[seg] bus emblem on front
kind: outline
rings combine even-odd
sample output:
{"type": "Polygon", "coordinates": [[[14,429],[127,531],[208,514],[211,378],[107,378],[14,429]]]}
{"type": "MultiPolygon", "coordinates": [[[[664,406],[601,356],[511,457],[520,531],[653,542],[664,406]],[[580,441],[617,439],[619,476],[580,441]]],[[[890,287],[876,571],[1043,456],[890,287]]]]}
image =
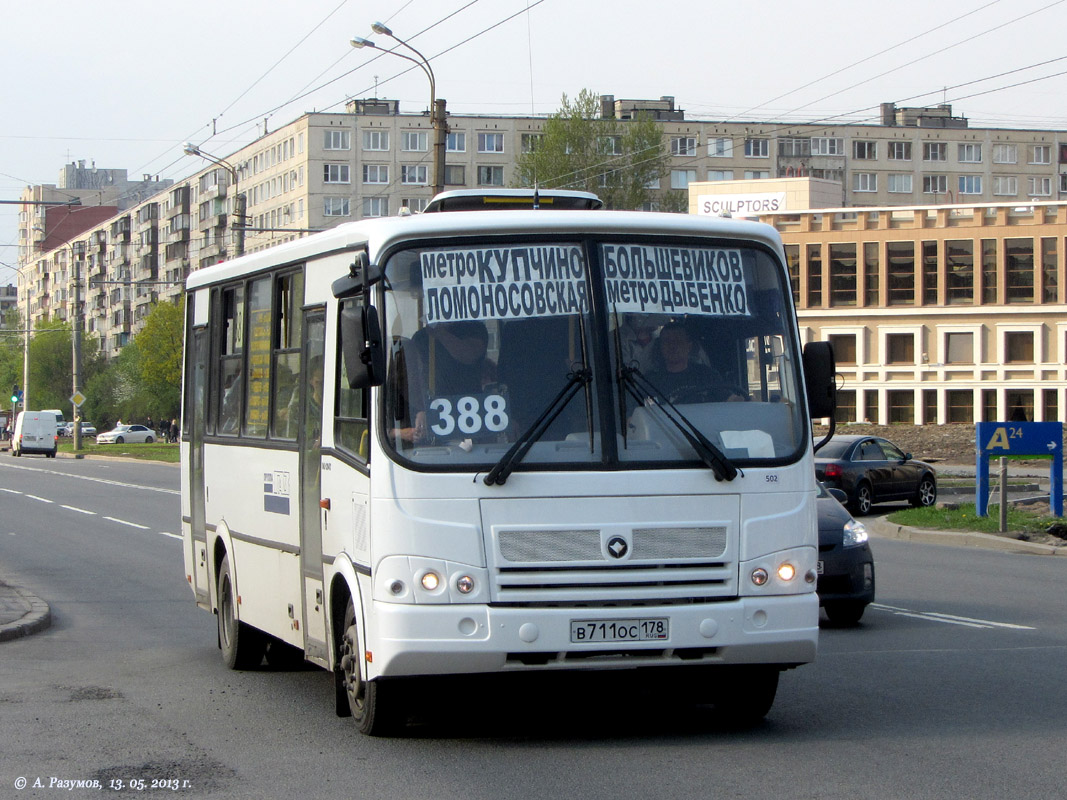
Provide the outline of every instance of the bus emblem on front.
{"type": "Polygon", "coordinates": [[[629,547],[625,539],[619,536],[615,536],[608,541],[607,548],[609,555],[616,559],[621,559],[628,553],[629,547]]]}

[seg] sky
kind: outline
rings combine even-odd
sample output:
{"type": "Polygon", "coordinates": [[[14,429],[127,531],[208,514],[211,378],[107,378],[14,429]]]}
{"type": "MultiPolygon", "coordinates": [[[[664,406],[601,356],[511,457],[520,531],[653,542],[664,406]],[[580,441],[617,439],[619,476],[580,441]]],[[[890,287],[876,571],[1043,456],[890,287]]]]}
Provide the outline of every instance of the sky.
{"type": "MultiPolygon", "coordinates": [[[[653,99],[670,94],[689,119],[720,120],[874,122],[881,102],[915,107],[947,102],[973,126],[1067,130],[1067,0],[899,0],[876,7],[847,0],[657,0],[183,0],[179,3],[117,0],[4,0],[0,54],[0,200],[16,200],[26,185],[56,183],[62,165],[75,161],[179,180],[202,168],[202,160],[181,154],[186,140],[222,157],[309,111],[341,111],[347,98],[397,98],[402,112],[418,113],[429,106],[428,80],[414,65],[386,53],[350,47],[352,36],[365,37],[385,49],[396,43],[371,31],[371,23],[381,21],[431,61],[439,95],[454,114],[547,115],[583,89],[627,99],[653,99]]],[[[14,282],[16,275],[2,264],[16,263],[18,206],[0,204],[0,284],[14,282]]]]}

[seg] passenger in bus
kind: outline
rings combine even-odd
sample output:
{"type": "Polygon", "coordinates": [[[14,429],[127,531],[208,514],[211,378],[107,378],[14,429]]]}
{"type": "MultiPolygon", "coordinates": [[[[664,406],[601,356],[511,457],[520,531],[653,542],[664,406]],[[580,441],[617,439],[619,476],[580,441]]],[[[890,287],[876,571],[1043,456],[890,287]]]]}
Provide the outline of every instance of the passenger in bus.
{"type": "Polygon", "coordinates": [[[235,370],[226,375],[220,411],[219,428],[219,433],[237,433],[239,429],[239,414],[241,391],[240,371],[235,370]]]}
{"type": "Polygon", "coordinates": [[[658,344],[663,366],[646,374],[647,380],[651,383],[660,399],[664,399],[673,404],[686,403],[713,402],[745,399],[739,389],[727,385],[720,374],[710,367],[694,360],[694,343],[685,324],[678,322],[671,322],[664,326],[659,333],[658,344]]]}

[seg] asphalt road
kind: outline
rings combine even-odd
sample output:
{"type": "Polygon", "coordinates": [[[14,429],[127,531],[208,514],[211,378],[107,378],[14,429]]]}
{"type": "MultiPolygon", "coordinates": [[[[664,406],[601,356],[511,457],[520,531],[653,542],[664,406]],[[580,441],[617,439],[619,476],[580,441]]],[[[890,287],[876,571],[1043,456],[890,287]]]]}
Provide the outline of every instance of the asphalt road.
{"type": "Polygon", "coordinates": [[[178,521],[178,470],[174,466],[0,457],[0,566],[50,603],[56,621],[46,632],[0,645],[0,798],[31,796],[16,781],[43,784],[32,795],[98,796],[121,780],[124,792],[235,798],[345,797],[584,798],[690,797],[893,798],[1061,798],[1067,718],[1067,560],[884,540],[874,541],[879,597],[857,629],[823,628],[818,662],[783,675],[776,705],[763,725],[740,733],[721,728],[709,709],[667,707],[639,685],[618,693],[440,697],[427,703],[424,724],[402,740],[361,738],[349,721],[334,717],[331,678],[320,670],[232,672],[224,668],[217,649],[214,618],[196,607],[182,574],[178,521]],[[99,781],[103,790],[46,788],[56,781],[99,781]]]}

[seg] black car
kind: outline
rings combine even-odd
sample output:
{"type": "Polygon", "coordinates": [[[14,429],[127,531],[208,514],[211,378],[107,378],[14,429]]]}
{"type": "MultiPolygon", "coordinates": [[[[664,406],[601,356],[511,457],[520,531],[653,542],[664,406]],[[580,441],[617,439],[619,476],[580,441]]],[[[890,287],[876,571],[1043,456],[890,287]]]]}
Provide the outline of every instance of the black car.
{"type": "Polygon", "coordinates": [[[913,459],[890,441],[880,437],[857,435],[841,435],[834,437],[816,453],[816,477],[830,488],[841,489],[847,496],[846,503],[854,515],[861,516],[867,514],[875,503],[905,500],[917,507],[934,505],[938,496],[935,472],[929,464],[913,459]]]}
{"type": "Polygon", "coordinates": [[[820,604],[831,623],[842,625],[854,625],[861,619],[867,605],[874,600],[875,580],[873,557],[868,541],[868,534],[863,524],[855,520],[825,486],[819,483],[817,505],[819,536],[819,558],[817,568],[818,575],[816,586],[820,604]]]}

